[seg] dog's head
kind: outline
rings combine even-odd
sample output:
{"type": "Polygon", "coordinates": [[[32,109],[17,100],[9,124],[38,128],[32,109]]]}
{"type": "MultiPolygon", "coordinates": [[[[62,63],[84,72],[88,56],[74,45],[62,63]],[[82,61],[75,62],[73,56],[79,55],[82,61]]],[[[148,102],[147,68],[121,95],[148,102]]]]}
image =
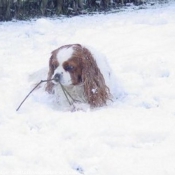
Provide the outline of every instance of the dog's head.
{"type": "MultiPolygon", "coordinates": [[[[55,84],[60,83],[65,86],[73,85],[75,86],[81,84],[83,84],[84,88],[84,93],[90,105],[95,107],[96,106],[101,106],[105,104],[110,95],[109,88],[106,86],[104,78],[95,60],[95,59],[89,50],[79,44],[72,44],[70,45],[66,45],[59,48],[53,51],[49,61],[49,68],[48,79],[54,79],[53,83],[55,84]]],[[[49,87],[45,89],[49,91],[49,87]]]]}

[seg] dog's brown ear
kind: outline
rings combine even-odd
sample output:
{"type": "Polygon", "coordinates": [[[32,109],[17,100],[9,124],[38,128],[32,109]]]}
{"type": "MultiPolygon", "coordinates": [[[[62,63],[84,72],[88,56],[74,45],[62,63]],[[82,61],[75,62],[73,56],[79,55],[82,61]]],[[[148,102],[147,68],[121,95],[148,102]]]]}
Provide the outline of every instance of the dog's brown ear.
{"type": "Polygon", "coordinates": [[[83,48],[83,52],[82,65],[83,66],[82,73],[82,79],[84,86],[84,91],[87,98],[88,102],[91,106],[92,107],[99,107],[105,105],[106,105],[107,100],[110,99],[110,91],[108,87],[106,86],[104,78],[93,56],[87,48],[83,48]]]}
{"type": "MultiPolygon", "coordinates": [[[[51,79],[53,74],[54,74],[54,65],[52,64],[54,56],[52,51],[52,54],[49,60],[49,69],[48,73],[47,80],[50,80],[51,79]]],[[[46,86],[45,90],[49,93],[53,93],[53,88],[54,84],[52,82],[48,81],[46,85],[46,86]]]]}

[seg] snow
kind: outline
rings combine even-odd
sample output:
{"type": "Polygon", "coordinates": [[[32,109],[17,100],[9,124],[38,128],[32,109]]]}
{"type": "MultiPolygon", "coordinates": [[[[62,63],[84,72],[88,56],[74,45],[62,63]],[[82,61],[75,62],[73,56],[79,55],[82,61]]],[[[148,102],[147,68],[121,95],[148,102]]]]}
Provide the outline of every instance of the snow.
{"type": "Polygon", "coordinates": [[[83,16],[55,19],[43,18],[26,22],[22,21],[0,23],[0,79],[1,83],[0,90],[0,175],[23,175],[27,174],[36,175],[76,175],[80,174],[91,175],[174,175],[175,171],[175,126],[175,75],[174,71],[175,63],[175,2],[160,6],[154,6],[149,9],[122,11],[124,12],[103,15],[83,16]],[[52,96],[40,89],[32,93],[17,113],[17,107],[33,87],[38,79],[46,79],[45,70],[48,64],[51,51],[64,44],[79,43],[88,45],[96,49],[106,56],[110,65],[115,73],[119,89],[124,95],[110,105],[93,110],[72,112],[61,108],[55,103],[52,96]]]}

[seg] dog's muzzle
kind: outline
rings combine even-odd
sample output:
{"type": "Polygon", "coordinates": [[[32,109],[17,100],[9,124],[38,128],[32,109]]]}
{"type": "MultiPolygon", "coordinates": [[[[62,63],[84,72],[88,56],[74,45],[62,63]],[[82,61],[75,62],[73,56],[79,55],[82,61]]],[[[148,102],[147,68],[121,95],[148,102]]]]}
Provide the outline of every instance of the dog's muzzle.
{"type": "Polygon", "coordinates": [[[60,82],[61,78],[61,74],[57,73],[54,75],[54,81],[56,82],[60,82]]]}

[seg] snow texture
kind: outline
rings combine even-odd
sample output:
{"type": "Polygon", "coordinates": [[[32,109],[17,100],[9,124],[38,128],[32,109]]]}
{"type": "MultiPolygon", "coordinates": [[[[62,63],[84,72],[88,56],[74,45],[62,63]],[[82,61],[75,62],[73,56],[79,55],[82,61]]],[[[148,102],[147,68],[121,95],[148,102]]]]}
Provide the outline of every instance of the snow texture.
{"type": "MultiPolygon", "coordinates": [[[[160,6],[154,6],[150,9],[130,10],[114,14],[102,14],[91,16],[79,16],[72,18],[51,19],[43,18],[27,22],[21,21],[4,22],[0,23],[0,80],[1,84],[0,89],[0,175],[78,175],[82,174],[89,175],[175,175],[175,74],[175,2],[160,6]],[[106,57],[110,67],[113,69],[116,79],[117,92],[120,96],[117,100],[107,106],[91,110],[71,112],[58,105],[53,96],[48,94],[41,88],[32,93],[17,113],[16,109],[38,80],[46,79],[46,72],[51,51],[62,45],[70,43],[78,43],[87,45],[97,50],[106,57]]],[[[104,65],[104,71],[108,67],[104,65]]]]}

